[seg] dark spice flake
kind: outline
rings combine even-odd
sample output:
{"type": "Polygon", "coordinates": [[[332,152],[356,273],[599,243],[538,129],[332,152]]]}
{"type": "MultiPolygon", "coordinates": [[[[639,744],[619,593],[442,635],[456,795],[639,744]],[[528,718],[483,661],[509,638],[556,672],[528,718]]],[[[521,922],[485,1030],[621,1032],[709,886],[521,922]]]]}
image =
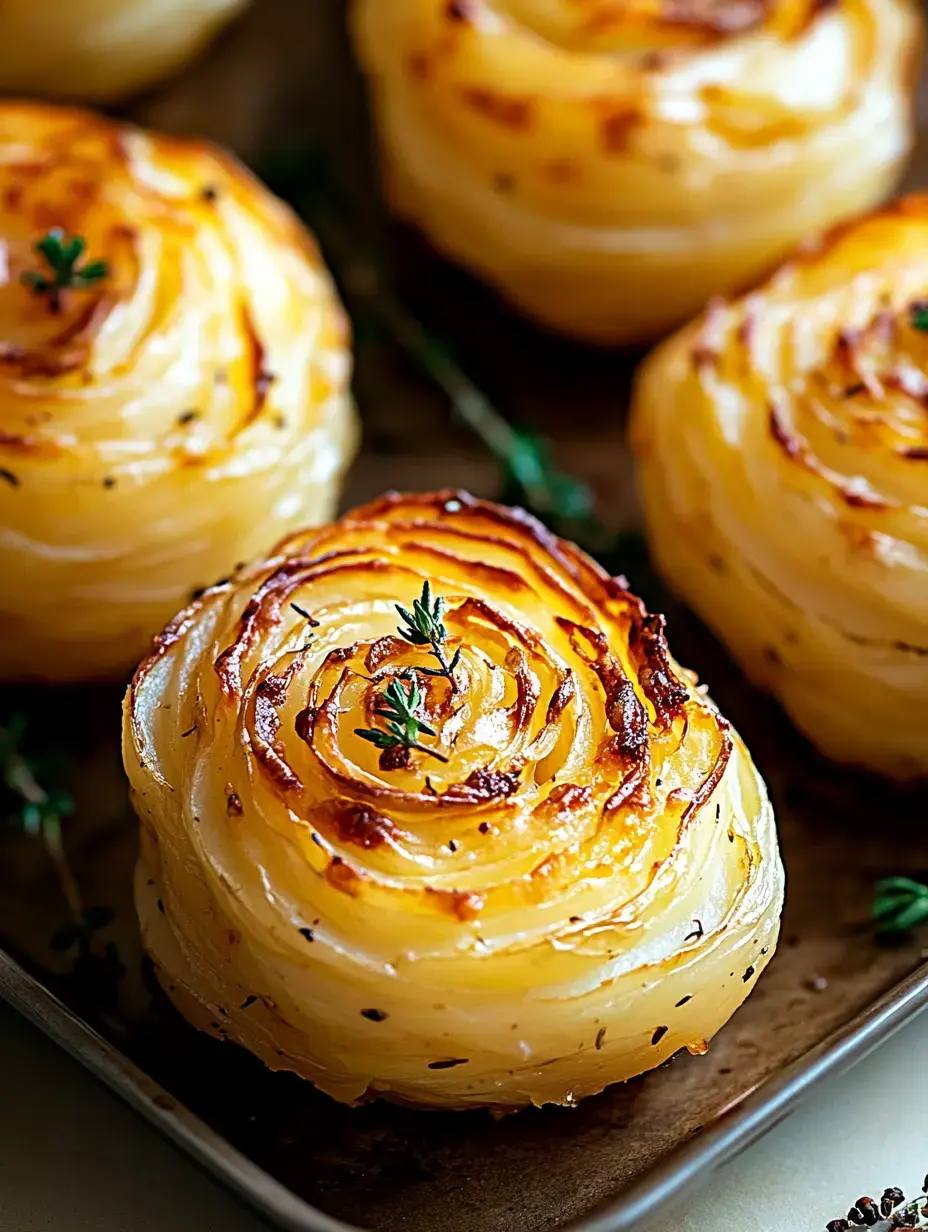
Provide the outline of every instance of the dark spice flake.
{"type": "Polygon", "coordinates": [[[372,1022],[378,1023],[387,1019],[389,1015],[384,1011],[374,1008],[361,1009],[361,1016],[372,1022]]]}
{"type": "Polygon", "coordinates": [[[655,1046],[660,1043],[660,1042],[667,1033],[669,1028],[665,1025],[656,1027],[651,1039],[651,1045],[655,1046]]]}

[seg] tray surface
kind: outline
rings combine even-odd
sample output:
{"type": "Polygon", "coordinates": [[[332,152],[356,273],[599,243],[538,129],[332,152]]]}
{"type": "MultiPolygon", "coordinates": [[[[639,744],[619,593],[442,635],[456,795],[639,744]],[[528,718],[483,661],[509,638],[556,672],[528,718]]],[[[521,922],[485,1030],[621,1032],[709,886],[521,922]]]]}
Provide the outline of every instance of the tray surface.
{"type": "MultiPolygon", "coordinates": [[[[40,983],[34,984],[0,955],[0,990],[166,1131],[287,1228],[328,1230],[340,1226],[434,1232],[630,1227],[682,1182],[743,1146],[783,1115],[802,1089],[829,1069],[849,1064],[928,1001],[928,984],[917,939],[889,948],[874,943],[867,918],[875,877],[928,868],[925,792],[894,793],[878,782],[828,766],[798,737],[776,707],[748,686],[702,627],[657,588],[639,551],[623,566],[636,589],[668,611],[670,643],[678,660],[696,669],[749,746],[772,791],[788,875],[787,905],[780,950],[758,987],[704,1057],[681,1056],[658,1071],[570,1108],[533,1111],[495,1121],[484,1113],[423,1114],[382,1103],[345,1109],[288,1074],[272,1075],[236,1047],[199,1036],[180,1019],[156,988],[142,961],[130,895],[136,835],[118,757],[119,689],[21,693],[39,730],[67,731],[78,811],[67,832],[69,854],[86,903],[115,909],[115,920],[100,936],[115,941],[120,961],[58,955],[50,942],[66,911],[42,852],[15,836],[0,834],[0,946],[40,983]],[[50,990],[79,1021],[54,1004],[50,990]]],[[[216,137],[258,165],[272,143],[318,147],[329,153],[340,188],[352,200],[364,244],[381,244],[384,236],[371,170],[362,92],[346,46],[341,0],[257,0],[248,16],[182,77],[128,110],[147,124],[216,137]]],[[[466,367],[513,420],[532,424],[555,439],[559,464],[592,482],[609,526],[633,530],[636,518],[631,465],[622,439],[633,356],[594,353],[540,336],[502,310],[491,296],[405,235],[393,237],[398,283],[420,316],[454,341],[466,367]]],[[[386,343],[359,330],[357,389],[367,436],[344,498],[348,506],[390,487],[466,486],[482,496],[497,491],[496,468],[466,433],[451,425],[445,400],[386,343]]]]}

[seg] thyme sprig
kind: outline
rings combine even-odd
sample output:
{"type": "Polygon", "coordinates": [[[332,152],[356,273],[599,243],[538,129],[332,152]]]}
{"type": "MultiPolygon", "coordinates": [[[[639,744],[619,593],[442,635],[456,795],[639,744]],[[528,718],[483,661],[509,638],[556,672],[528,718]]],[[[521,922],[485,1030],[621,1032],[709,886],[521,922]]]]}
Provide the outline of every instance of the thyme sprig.
{"type": "Polygon", "coordinates": [[[850,1232],[855,1227],[868,1226],[887,1232],[893,1229],[928,1229],[928,1176],[926,1176],[919,1196],[908,1201],[899,1187],[891,1187],[884,1190],[879,1202],[870,1196],[861,1196],[849,1210],[846,1217],[831,1220],[826,1226],[826,1232],[850,1232]]]}
{"type": "Polygon", "coordinates": [[[916,330],[922,332],[928,332],[928,300],[917,300],[909,304],[909,324],[916,330]]]}
{"type": "Polygon", "coordinates": [[[928,884],[904,876],[893,876],[876,882],[872,913],[877,933],[883,935],[897,935],[906,933],[928,920],[928,884]]]}
{"type": "MultiPolygon", "coordinates": [[[[40,842],[54,868],[70,917],[54,932],[50,944],[53,951],[63,953],[75,950],[81,959],[92,956],[94,933],[111,923],[115,913],[107,907],[85,907],[75,878],[68,861],[63,838],[63,821],[76,811],[71,795],[53,781],[63,773],[63,759],[53,754],[33,755],[26,748],[30,722],[22,712],[16,712],[0,728],[0,778],[5,789],[0,807],[0,821],[21,831],[26,837],[40,842]]],[[[118,957],[112,944],[108,942],[105,951],[108,960],[118,966],[118,957]]]]}
{"type": "Polygon", "coordinates": [[[45,271],[25,271],[22,275],[22,282],[36,294],[47,297],[49,310],[55,315],[61,312],[62,292],[68,289],[81,290],[89,288],[109,275],[109,267],[104,260],[93,260],[81,266],[77,265],[86,250],[86,240],[80,236],[69,236],[60,228],[54,228],[34,244],[34,251],[45,261],[51,276],[45,271]]]}
{"type": "Polygon", "coordinates": [[[80,894],[66,857],[62,839],[62,820],[74,812],[74,803],[69,794],[56,786],[44,786],[40,780],[48,773],[55,773],[51,759],[26,756],[24,743],[28,728],[28,719],[21,713],[15,713],[0,730],[0,772],[10,797],[10,808],[6,818],[8,824],[19,825],[27,836],[40,840],[55,868],[65,898],[74,919],[82,919],[84,914],[80,894]]]}
{"type": "Polygon", "coordinates": [[[357,728],[354,733],[374,745],[384,753],[401,750],[408,756],[411,750],[422,752],[444,763],[448,761],[447,757],[419,742],[420,734],[436,737],[436,731],[416,713],[421,703],[421,693],[414,674],[411,670],[401,678],[393,677],[378,700],[379,704],[375,706],[374,713],[385,721],[385,728],[357,728]],[[402,682],[403,678],[408,685],[408,692],[402,682]]]}
{"type": "Polygon", "coordinates": [[[423,584],[421,598],[414,600],[412,612],[398,603],[395,608],[406,624],[398,629],[400,636],[415,646],[431,646],[430,652],[439,661],[440,669],[422,667],[415,669],[428,675],[448,678],[453,693],[459,691],[453,672],[460,661],[461,647],[457,648],[449,664],[444,648],[448,635],[442,619],[444,612],[444,597],[438,596],[432,599],[430,582],[426,580],[423,584]]]}

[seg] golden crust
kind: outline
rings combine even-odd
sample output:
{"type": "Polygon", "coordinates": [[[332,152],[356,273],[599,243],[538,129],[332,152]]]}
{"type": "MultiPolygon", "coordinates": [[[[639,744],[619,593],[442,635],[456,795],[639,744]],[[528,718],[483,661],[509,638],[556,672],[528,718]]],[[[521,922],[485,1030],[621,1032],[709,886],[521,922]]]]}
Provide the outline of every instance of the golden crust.
{"type": "Polygon", "coordinates": [[[137,661],[152,634],[190,595],[295,525],[319,522],[332,514],[339,477],[353,450],[354,418],[347,390],[350,366],[348,327],[316,248],[298,221],[234,160],[203,143],[148,134],[82,111],[21,104],[0,105],[0,613],[0,679],[70,680],[119,677],[137,661]],[[88,258],[106,260],[110,275],[87,290],[65,291],[59,313],[21,282],[23,273],[43,266],[32,245],[52,226],[86,238],[88,258]]]}
{"type": "Polygon", "coordinates": [[[891,186],[913,138],[912,98],[921,44],[921,20],[910,0],[767,0],[639,0],[633,4],[594,0],[354,0],[354,24],[360,56],[370,78],[388,191],[397,212],[420,227],[441,250],[484,276],[524,311],[557,330],[596,342],[647,341],[698,312],[711,295],[754,278],[803,236],[878,202],[891,186]]]}
{"type": "Polygon", "coordinates": [[[4,0],[0,7],[0,90],[9,95],[18,93],[91,101],[108,101],[142,89],[178,68],[201,49],[216,31],[242,8],[246,0],[4,0]]]}
{"type": "Polygon", "coordinates": [[[555,538],[530,517],[453,492],[384,498],[319,531],[294,535],[269,557],[202,596],[170,625],[136,675],[125,706],[124,760],[142,824],[137,899],[146,947],[170,996],[194,1025],[243,1043],[273,1068],[292,1069],[344,1102],[377,1095],[445,1107],[570,1102],[659,1064],[683,1046],[698,1052],[746,996],[775,946],[783,880],[770,804],[746,750],[691,677],[669,657],[662,622],[575,547],[555,538]],[[378,723],[375,705],[389,681],[436,661],[396,635],[396,602],[411,604],[427,578],[445,600],[449,655],[460,648],[454,692],[445,678],[419,674],[423,710],[447,764],[420,752],[395,762],[355,734],[378,723]]]}
{"type": "Polygon", "coordinates": [[[718,632],[753,679],[776,694],[803,731],[829,756],[903,779],[928,773],[928,744],[920,718],[928,701],[928,533],[925,468],[928,457],[928,336],[915,327],[913,313],[928,291],[928,195],[911,196],[834,230],[796,255],[753,291],[730,302],[721,301],[654,353],[640,373],[633,414],[633,435],[651,542],[661,569],[684,598],[718,632]]]}

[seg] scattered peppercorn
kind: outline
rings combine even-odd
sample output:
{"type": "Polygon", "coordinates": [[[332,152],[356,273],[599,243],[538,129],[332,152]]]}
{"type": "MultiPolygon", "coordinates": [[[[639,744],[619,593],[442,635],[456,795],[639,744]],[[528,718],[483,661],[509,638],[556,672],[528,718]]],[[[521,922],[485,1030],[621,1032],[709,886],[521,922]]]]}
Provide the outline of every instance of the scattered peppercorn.
{"type": "Polygon", "coordinates": [[[880,1203],[880,1212],[884,1217],[888,1217],[894,1210],[898,1206],[902,1205],[905,1201],[905,1196],[903,1191],[897,1187],[892,1187],[884,1190],[880,1203]]]}

